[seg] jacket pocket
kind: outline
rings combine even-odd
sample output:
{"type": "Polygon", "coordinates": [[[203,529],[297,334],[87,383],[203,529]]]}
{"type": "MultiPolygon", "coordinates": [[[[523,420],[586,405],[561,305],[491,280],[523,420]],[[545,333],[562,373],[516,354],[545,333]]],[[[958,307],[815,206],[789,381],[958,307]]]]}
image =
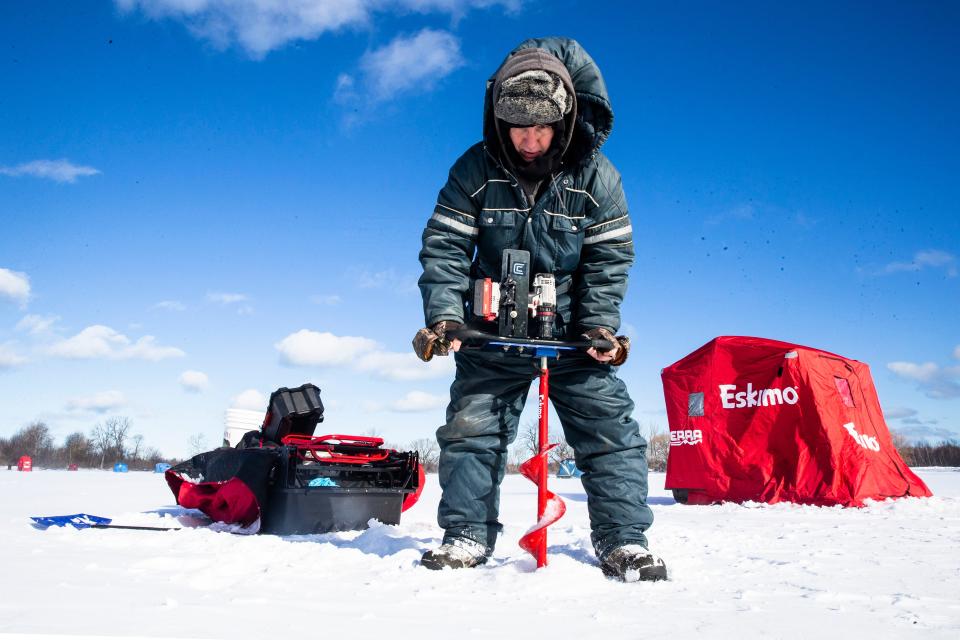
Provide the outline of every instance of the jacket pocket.
{"type": "Polygon", "coordinates": [[[551,222],[550,226],[553,230],[564,233],[578,233],[582,234],[586,218],[585,216],[573,213],[555,213],[545,209],[543,213],[550,218],[551,222]]]}
{"type": "Polygon", "coordinates": [[[544,214],[550,218],[549,225],[551,241],[553,248],[553,267],[555,274],[573,273],[577,270],[583,244],[585,219],[575,214],[551,214],[549,210],[544,210],[544,214]]]}
{"type": "Polygon", "coordinates": [[[515,227],[522,216],[520,213],[514,210],[482,210],[478,219],[479,224],[481,228],[506,228],[515,227]]]}

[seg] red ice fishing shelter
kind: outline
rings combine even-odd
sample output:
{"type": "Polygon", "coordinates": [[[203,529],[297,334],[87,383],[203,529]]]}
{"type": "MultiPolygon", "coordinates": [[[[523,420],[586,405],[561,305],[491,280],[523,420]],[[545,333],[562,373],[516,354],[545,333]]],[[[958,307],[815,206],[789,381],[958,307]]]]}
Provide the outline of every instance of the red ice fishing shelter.
{"type": "Polygon", "coordinates": [[[907,466],[893,446],[867,364],[814,348],[756,337],[725,336],[716,338],[661,372],[671,437],[665,486],[690,504],[707,504],[722,501],[791,502],[820,505],[862,506],[866,499],[932,495],[926,486],[907,466]]]}

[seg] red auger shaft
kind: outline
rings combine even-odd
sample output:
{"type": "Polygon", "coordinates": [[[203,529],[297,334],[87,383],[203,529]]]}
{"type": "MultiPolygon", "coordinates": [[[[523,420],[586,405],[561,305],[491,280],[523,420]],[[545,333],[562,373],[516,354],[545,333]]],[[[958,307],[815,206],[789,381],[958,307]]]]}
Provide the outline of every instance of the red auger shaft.
{"type": "MultiPolygon", "coordinates": [[[[547,358],[542,356],[540,368],[539,391],[539,403],[538,407],[539,417],[538,447],[540,462],[539,466],[537,519],[538,523],[542,521],[547,508],[548,494],[548,472],[547,453],[549,449],[548,405],[549,393],[549,372],[547,358]]],[[[537,568],[541,568],[547,564],[547,541],[546,528],[544,528],[542,537],[536,551],[537,568]]]]}
{"type": "Polygon", "coordinates": [[[520,547],[534,555],[538,569],[547,565],[547,527],[558,520],[565,513],[565,503],[548,489],[548,452],[556,446],[549,443],[548,411],[549,391],[549,371],[546,357],[541,357],[538,411],[539,422],[538,429],[538,453],[521,464],[521,473],[536,484],[538,488],[537,523],[520,539],[520,547]]]}

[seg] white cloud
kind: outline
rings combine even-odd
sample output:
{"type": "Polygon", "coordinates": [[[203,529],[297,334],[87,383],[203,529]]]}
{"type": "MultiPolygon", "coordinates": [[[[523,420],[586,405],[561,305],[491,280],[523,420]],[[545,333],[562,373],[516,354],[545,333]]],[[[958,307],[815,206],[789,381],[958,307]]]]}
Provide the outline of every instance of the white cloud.
{"type": "Polygon", "coordinates": [[[879,271],[880,275],[904,272],[917,272],[929,268],[938,269],[944,269],[949,277],[956,277],[958,273],[956,256],[944,251],[931,249],[916,252],[911,262],[895,262],[887,264],[879,271]]]}
{"type": "Polygon", "coordinates": [[[449,398],[434,395],[419,391],[413,391],[389,405],[391,409],[398,412],[420,412],[427,411],[446,406],[449,398]]]}
{"type": "MultiPolygon", "coordinates": [[[[915,382],[920,390],[929,397],[937,399],[950,399],[960,397],[960,366],[941,366],[934,362],[916,363],[904,361],[887,363],[887,368],[898,377],[915,382]]],[[[957,357],[959,348],[954,350],[953,356],[957,357]]]]}
{"type": "Polygon", "coordinates": [[[774,203],[756,201],[752,199],[748,202],[744,202],[721,209],[705,218],[704,223],[707,227],[726,226],[733,227],[747,225],[768,225],[772,220],[779,224],[785,221],[789,221],[799,227],[812,228],[820,221],[805,212],[788,209],[774,203]]]}
{"type": "Polygon", "coordinates": [[[31,289],[27,274],[10,270],[4,268],[0,268],[0,296],[9,298],[23,305],[29,300],[31,289]]]}
{"type": "Polygon", "coordinates": [[[756,205],[749,203],[745,203],[715,214],[710,216],[705,220],[705,224],[713,226],[722,224],[729,221],[742,222],[750,221],[756,219],[757,210],[756,205]]]}
{"type": "Polygon", "coordinates": [[[932,362],[928,362],[920,364],[910,362],[899,361],[888,363],[887,368],[900,377],[926,383],[934,379],[940,371],[940,367],[936,364],[932,362]]]}
{"type": "Polygon", "coordinates": [[[286,337],[274,345],[280,353],[281,363],[293,366],[309,366],[326,367],[341,366],[385,379],[399,381],[422,380],[448,376],[455,370],[455,364],[452,357],[436,357],[428,363],[421,362],[412,352],[397,353],[383,350],[377,342],[369,338],[348,336],[339,336],[326,332],[317,332],[303,329],[286,337]]]}
{"type": "Polygon", "coordinates": [[[126,402],[124,395],[119,391],[115,390],[111,390],[94,394],[91,396],[79,397],[68,400],[67,405],[67,411],[86,411],[98,413],[105,413],[123,406],[126,402]]]}
{"type": "Polygon", "coordinates": [[[178,380],[185,391],[196,393],[203,392],[209,385],[209,379],[206,373],[193,370],[187,370],[180,375],[178,380]]]}
{"type": "Polygon", "coordinates": [[[960,360],[960,345],[959,345],[954,349],[953,353],[953,357],[956,359],[960,360]]]}
{"type": "Polygon", "coordinates": [[[172,18],[184,22],[192,34],[222,49],[236,43],[254,58],[261,58],[270,51],[295,40],[313,40],[327,32],[367,24],[371,8],[379,0],[302,0],[298,1],[280,0],[115,0],[121,10],[129,12],[138,9],[153,19],[172,18]]]}
{"type": "Polygon", "coordinates": [[[317,332],[303,329],[286,337],[274,345],[281,355],[281,361],[288,365],[299,366],[331,366],[348,364],[362,354],[373,351],[376,347],[376,342],[367,338],[347,336],[337,336],[328,332],[317,332]]]}
{"type": "Polygon", "coordinates": [[[269,398],[255,389],[247,389],[232,398],[231,403],[231,408],[243,409],[254,411],[265,411],[269,398]]]}
{"type": "Polygon", "coordinates": [[[522,5],[522,0],[397,0],[397,4],[406,9],[421,13],[427,13],[436,11],[448,13],[456,17],[461,15],[471,8],[487,8],[499,5],[504,7],[509,12],[516,11],[522,5]]]}
{"type": "Polygon", "coordinates": [[[928,423],[920,421],[916,421],[904,426],[898,426],[895,431],[909,440],[915,442],[926,442],[935,444],[946,441],[955,441],[960,440],[960,433],[937,426],[935,420],[928,423]]]}
{"type": "Polygon", "coordinates": [[[91,325],[75,335],[54,344],[47,349],[50,355],[71,359],[141,359],[155,361],[175,357],[181,357],[186,354],[179,348],[157,345],[154,336],[144,336],[134,342],[126,336],[109,327],[102,325],[91,325]]]}
{"type": "Polygon", "coordinates": [[[334,100],[339,103],[344,104],[355,103],[360,97],[356,87],[356,80],[350,74],[342,73],[338,75],[334,91],[334,100]]]}
{"type": "Polygon", "coordinates": [[[11,347],[7,345],[0,345],[0,370],[9,369],[19,366],[27,362],[27,358],[20,355],[11,347]]]}
{"type": "Polygon", "coordinates": [[[956,260],[955,256],[946,252],[938,250],[927,250],[918,252],[913,261],[922,266],[931,266],[933,267],[942,266],[954,263],[956,260]]]}
{"type": "Polygon", "coordinates": [[[48,333],[55,323],[60,320],[59,316],[53,315],[49,315],[45,316],[33,314],[28,314],[21,319],[17,324],[15,329],[33,335],[48,333]]]}
{"type": "Polygon", "coordinates": [[[208,292],[205,298],[210,302],[226,306],[236,305],[235,308],[238,315],[246,316],[254,314],[254,309],[250,304],[245,304],[250,298],[245,294],[239,293],[217,292],[208,292]]]}
{"type": "Polygon", "coordinates": [[[341,296],[335,294],[331,295],[316,295],[311,297],[310,299],[313,303],[321,305],[332,306],[339,305],[342,301],[341,296]]]}
{"type": "Polygon", "coordinates": [[[37,160],[13,166],[0,166],[0,174],[15,177],[26,176],[49,179],[62,183],[75,183],[78,177],[97,175],[102,172],[92,167],[76,165],[65,159],[57,160],[37,160]]]}
{"type": "Polygon", "coordinates": [[[439,356],[426,363],[418,359],[416,355],[411,352],[400,353],[377,350],[360,356],[354,364],[355,369],[383,379],[398,381],[412,381],[432,379],[451,375],[455,370],[455,360],[449,356],[445,357],[439,356]]]}
{"type": "Polygon", "coordinates": [[[802,227],[811,228],[815,226],[819,223],[819,219],[813,218],[803,212],[797,212],[794,217],[796,224],[802,227]]]}
{"type": "Polygon", "coordinates": [[[153,309],[159,309],[172,311],[181,312],[186,310],[186,305],[179,301],[173,300],[164,300],[153,305],[153,309]]]}
{"type": "Polygon", "coordinates": [[[892,407],[883,409],[883,412],[886,418],[891,419],[899,419],[910,418],[916,416],[918,412],[914,409],[903,407],[892,407]]]}
{"type": "Polygon", "coordinates": [[[473,8],[484,8],[501,5],[512,11],[519,6],[520,0],[230,0],[114,0],[120,10],[127,13],[138,11],[153,19],[173,19],[182,22],[194,36],[221,48],[238,45],[252,58],[259,59],[271,51],[292,42],[314,40],[326,33],[352,28],[371,28],[375,13],[388,12],[446,13],[457,19],[473,8]]]}
{"type": "Polygon", "coordinates": [[[247,301],[248,297],[246,294],[218,292],[211,292],[206,295],[208,301],[226,305],[247,301]]]}
{"type": "Polygon", "coordinates": [[[357,288],[368,289],[386,289],[392,292],[403,294],[413,294],[419,291],[417,282],[418,276],[410,272],[404,273],[398,273],[393,267],[379,271],[373,271],[366,269],[351,270],[348,275],[355,281],[357,288]]]}
{"type": "Polygon", "coordinates": [[[385,46],[366,53],[361,59],[360,68],[364,76],[364,81],[374,99],[387,100],[401,93],[412,91],[423,92],[431,90],[437,82],[464,64],[458,39],[449,32],[424,29],[412,36],[399,36],[385,46]]]}

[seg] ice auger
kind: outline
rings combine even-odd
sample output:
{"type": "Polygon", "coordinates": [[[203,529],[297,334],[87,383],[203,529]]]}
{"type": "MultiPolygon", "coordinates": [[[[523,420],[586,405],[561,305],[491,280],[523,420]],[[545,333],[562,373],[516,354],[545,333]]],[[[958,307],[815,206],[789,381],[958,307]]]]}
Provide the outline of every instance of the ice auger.
{"type": "Polygon", "coordinates": [[[569,341],[553,339],[556,298],[555,281],[553,275],[537,274],[531,288],[529,278],[530,252],[519,250],[504,250],[501,281],[496,283],[489,279],[475,281],[473,313],[489,322],[498,321],[498,335],[470,328],[463,328],[446,333],[446,340],[459,339],[465,347],[502,352],[537,359],[539,372],[538,421],[538,453],[521,464],[520,472],[538,486],[537,521],[520,539],[519,546],[535,557],[538,569],[547,565],[547,527],[561,518],[565,512],[564,501],[548,489],[548,452],[557,445],[548,443],[549,361],[560,357],[562,353],[593,348],[604,352],[614,346],[607,340],[587,340],[569,341]],[[527,337],[530,328],[537,337],[527,337]]]}

